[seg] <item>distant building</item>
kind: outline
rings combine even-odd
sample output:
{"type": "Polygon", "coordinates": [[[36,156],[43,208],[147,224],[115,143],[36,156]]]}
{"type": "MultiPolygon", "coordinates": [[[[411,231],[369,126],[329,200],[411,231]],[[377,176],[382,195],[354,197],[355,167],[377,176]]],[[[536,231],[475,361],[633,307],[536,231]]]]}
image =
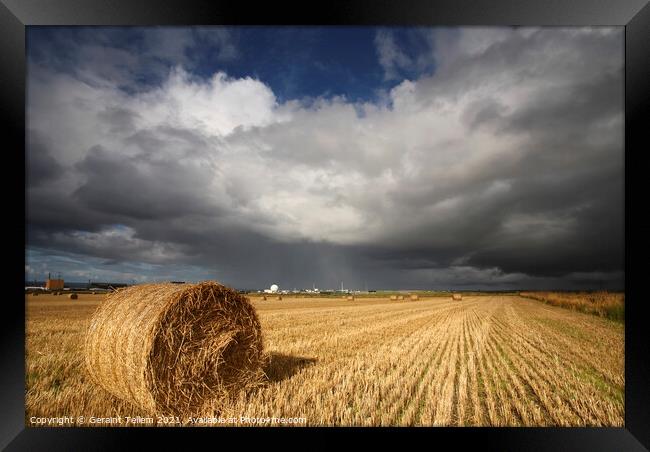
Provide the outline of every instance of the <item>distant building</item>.
{"type": "Polygon", "coordinates": [[[60,290],[64,289],[64,280],[62,279],[52,279],[48,278],[46,281],[46,285],[45,286],[46,290],[60,290]]]}

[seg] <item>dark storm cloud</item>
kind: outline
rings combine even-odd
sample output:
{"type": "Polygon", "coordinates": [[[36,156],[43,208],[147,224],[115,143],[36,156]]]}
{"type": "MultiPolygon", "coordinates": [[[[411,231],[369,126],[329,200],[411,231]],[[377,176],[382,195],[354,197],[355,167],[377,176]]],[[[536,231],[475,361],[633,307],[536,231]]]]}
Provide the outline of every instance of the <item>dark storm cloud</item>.
{"type": "MultiPolygon", "coordinates": [[[[510,29],[460,29],[419,34],[432,52],[417,56],[404,52],[385,29],[376,41],[388,79],[407,67],[435,67],[435,71],[396,85],[385,104],[352,103],[343,98],[278,103],[270,89],[255,78],[198,80],[181,71],[171,72],[159,87],[141,92],[124,89],[123,83],[138,84],[131,69],[118,76],[102,65],[80,65],[74,79],[62,76],[54,63],[30,72],[33,95],[30,99],[28,218],[28,242],[39,249],[38,259],[61,255],[60,265],[72,266],[75,259],[90,259],[96,268],[131,275],[175,274],[174,279],[214,277],[240,287],[262,287],[275,282],[286,288],[310,286],[368,288],[519,288],[621,286],[623,279],[623,206],[622,35],[620,30],[510,29]],[[98,72],[114,78],[110,84],[98,72]]],[[[141,44],[153,59],[191,59],[193,42],[210,36],[180,33],[178,45],[156,48],[145,38],[141,44]]],[[[128,46],[109,52],[83,51],[133,68],[128,46]]],[[[228,56],[226,37],[213,37],[228,56]]]]}
{"type": "Polygon", "coordinates": [[[27,178],[27,184],[31,187],[35,187],[54,180],[62,175],[63,168],[49,152],[47,148],[39,138],[34,134],[28,144],[30,151],[26,156],[27,178]]]}
{"type": "Polygon", "coordinates": [[[621,113],[623,98],[622,72],[618,71],[614,73],[594,74],[593,78],[566,86],[543,89],[535,99],[535,103],[511,116],[502,117],[502,130],[511,133],[535,133],[544,137],[551,130],[555,132],[555,136],[564,136],[572,134],[578,136],[596,121],[610,118],[621,113]]]}
{"type": "MultiPolygon", "coordinates": [[[[510,189],[486,201],[480,195],[459,205],[457,212],[447,212],[455,220],[439,223],[434,219],[417,223],[404,237],[395,237],[391,242],[394,246],[393,259],[406,265],[421,261],[423,266],[430,261],[432,267],[452,265],[460,257],[465,264],[483,268],[495,266],[506,272],[520,272],[533,275],[556,276],[578,271],[615,271],[623,268],[623,201],[622,162],[612,165],[539,174],[539,165],[530,164],[519,178],[509,179],[510,189]],[[419,243],[418,247],[408,250],[403,248],[419,243]]],[[[475,189],[477,194],[485,193],[486,189],[478,185],[475,189]]]]}
{"type": "Polygon", "coordinates": [[[109,151],[98,146],[89,150],[86,157],[74,167],[86,182],[73,192],[73,196],[87,209],[115,216],[135,219],[162,220],[194,213],[216,213],[214,209],[202,195],[205,189],[210,183],[209,174],[189,168],[174,160],[144,160],[137,156],[125,161],[123,157],[118,159],[109,151]]]}

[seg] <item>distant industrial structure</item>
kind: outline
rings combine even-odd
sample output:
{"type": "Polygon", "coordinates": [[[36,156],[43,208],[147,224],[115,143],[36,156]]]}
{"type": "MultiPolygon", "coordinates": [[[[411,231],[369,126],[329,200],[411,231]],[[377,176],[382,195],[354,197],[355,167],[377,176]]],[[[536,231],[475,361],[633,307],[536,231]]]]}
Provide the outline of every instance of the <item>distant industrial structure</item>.
{"type": "Polygon", "coordinates": [[[46,278],[44,289],[48,291],[55,290],[62,290],[64,287],[64,281],[61,277],[61,273],[58,273],[58,278],[53,278],[51,277],[51,273],[48,273],[47,280],[46,278]]]}
{"type": "Polygon", "coordinates": [[[270,288],[259,290],[245,290],[241,292],[246,293],[271,294],[302,294],[311,296],[318,295],[323,295],[325,296],[337,294],[343,295],[356,294],[365,294],[378,292],[375,290],[368,290],[367,285],[365,282],[366,290],[355,290],[344,287],[342,280],[340,288],[320,289],[313,283],[312,288],[296,289],[297,288],[289,289],[280,289],[279,284],[272,284],[270,288]]]}
{"type": "Polygon", "coordinates": [[[264,289],[264,293],[277,293],[279,288],[280,287],[276,284],[272,284],[269,289],[264,289]]]}
{"type": "Polygon", "coordinates": [[[25,292],[28,293],[50,292],[54,293],[73,290],[80,293],[90,292],[94,293],[99,292],[103,293],[112,291],[126,286],[128,285],[123,283],[103,282],[94,282],[89,279],[87,283],[77,282],[70,282],[66,284],[60,273],[57,273],[57,277],[53,278],[51,273],[48,273],[45,281],[33,281],[33,285],[25,285],[25,292]]]}
{"type": "Polygon", "coordinates": [[[64,280],[62,279],[51,279],[49,275],[48,274],[48,278],[46,281],[45,286],[45,290],[51,291],[52,290],[63,290],[64,288],[64,280]]]}

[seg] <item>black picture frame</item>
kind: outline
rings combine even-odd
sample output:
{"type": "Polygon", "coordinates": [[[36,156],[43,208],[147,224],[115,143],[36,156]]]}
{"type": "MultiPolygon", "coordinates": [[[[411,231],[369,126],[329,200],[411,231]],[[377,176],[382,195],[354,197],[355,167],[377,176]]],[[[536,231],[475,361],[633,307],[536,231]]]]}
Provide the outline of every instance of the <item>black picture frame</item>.
{"type": "MultiPolygon", "coordinates": [[[[626,291],[625,366],[625,428],[431,428],[409,429],[382,428],[372,429],[373,433],[384,436],[389,433],[403,439],[452,443],[461,446],[469,441],[484,449],[513,450],[644,450],[650,447],[650,387],[649,344],[646,334],[643,277],[650,228],[644,223],[643,158],[648,149],[648,131],[650,71],[650,6],[646,0],[574,0],[570,2],[529,0],[455,0],[437,1],[415,0],[358,0],[343,2],[295,3],[265,2],[259,4],[231,1],[172,1],[150,0],[134,2],[109,0],[0,0],[0,112],[4,132],[5,150],[4,192],[13,200],[24,187],[25,167],[25,27],[31,25],[207,25],[212,24],[335,25],[485,25],[587,26],[600,25],[625,26],[625,287],[626,291]]],[[[24,371],[25,310],[22,304],[24,275],[17,263],[25,257],[19,241],[9,238],[11,253],[5,257],[13,281],[4,297],[5,312],[0,353],[0,447],[9,450],[89,450],[122,447],[136,435],[172,446],[169,429],[25,428],[24,371]]],[[[253,429],[228,430],[228,434],[247,435],[252,432],[270,438],[280,432],[299,433],[318,438],[334,431],[349,433],[360,429],[253,429]]],[[[21,215],[26,220],[24,199],[16,202],[5,222],[7,233],[15,233],[12,224],[21,215]]],[[[187,441],[187,435],[224,435],[227,429],[190,429],[173,429],[187,441]]]]}

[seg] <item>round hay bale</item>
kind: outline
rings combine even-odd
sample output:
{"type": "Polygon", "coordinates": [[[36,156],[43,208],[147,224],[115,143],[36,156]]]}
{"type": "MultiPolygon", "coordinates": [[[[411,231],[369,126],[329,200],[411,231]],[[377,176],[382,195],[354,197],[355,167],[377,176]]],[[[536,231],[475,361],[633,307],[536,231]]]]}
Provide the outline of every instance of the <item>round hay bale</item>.
{"type": "Polygon", "coordinates": [[[452,300],[462,300],[462,294],[453,294],[452,296],[452,300]]]}
{"type": "Polygon", "coordinates": [[[347,298],[344,294],[344,296],[340,297],[345,300],[347,298]]]}
{"type": "Polygon", "coordinates": [[[282,300],[282,296],[278,296],[277,295],[276,300],[282,300]]]}
{"type": "Polygon", "coordinates": [[[398,300],[404,300],[404,296],[403,295],[399,295],[398,298],[398,300]]]}
{"type": "Polygon", "coordinates": [[[96,295],[98,293],[94,291],[93,290],[92,295],[96,295]]]}
{"type": "Polygon", "coordinates": [[[261,326],[255,310],[246,297],[223,285],[211,281],[198,284],[181,284],[163,283],[136,285],[118,290],[108,295],[92,317],[85,340],[85,366],[92,380],[117,397],[155,413],[189,414],[198,412],[205,402],[219,403],[232,393],[259,384],[263,376],[263,344],[261,326]]]}
{"type": "Polygon", "coordinates": [[[410,297],[411,300],[415,301],[419,300],[419,296],[416,294],[411,294],[410,297]]]}
{"type": "Polygon", "coordinates": [[[36,292],[33,292],[32,294],[33,296],[37,296],[40,295],[36,292]]]}
{"type": "Polygon", "coordinates": [[[77,299],[78,297],[79,296],[75,293],[72,293],[68,295],[68,298],[71,299],[77,299]]]}
{"type": "Polygon", "coordinates": [[[347,299],[348,300],[352,301],[353,300],[356,298],[353,296],[348,296],[347,299]]]}
{"type": "Polygon", "coordinates": [[[390,298],[390,300],[394,301],[398,299],[399,298],[395,295],[391,295],[390,298]]]}
{"type": "Polygon", "coordinates": [[[262,296],[261,299],[261,300],[266,301],[267,299],[267,297],[266,296],[262,296]]]}

